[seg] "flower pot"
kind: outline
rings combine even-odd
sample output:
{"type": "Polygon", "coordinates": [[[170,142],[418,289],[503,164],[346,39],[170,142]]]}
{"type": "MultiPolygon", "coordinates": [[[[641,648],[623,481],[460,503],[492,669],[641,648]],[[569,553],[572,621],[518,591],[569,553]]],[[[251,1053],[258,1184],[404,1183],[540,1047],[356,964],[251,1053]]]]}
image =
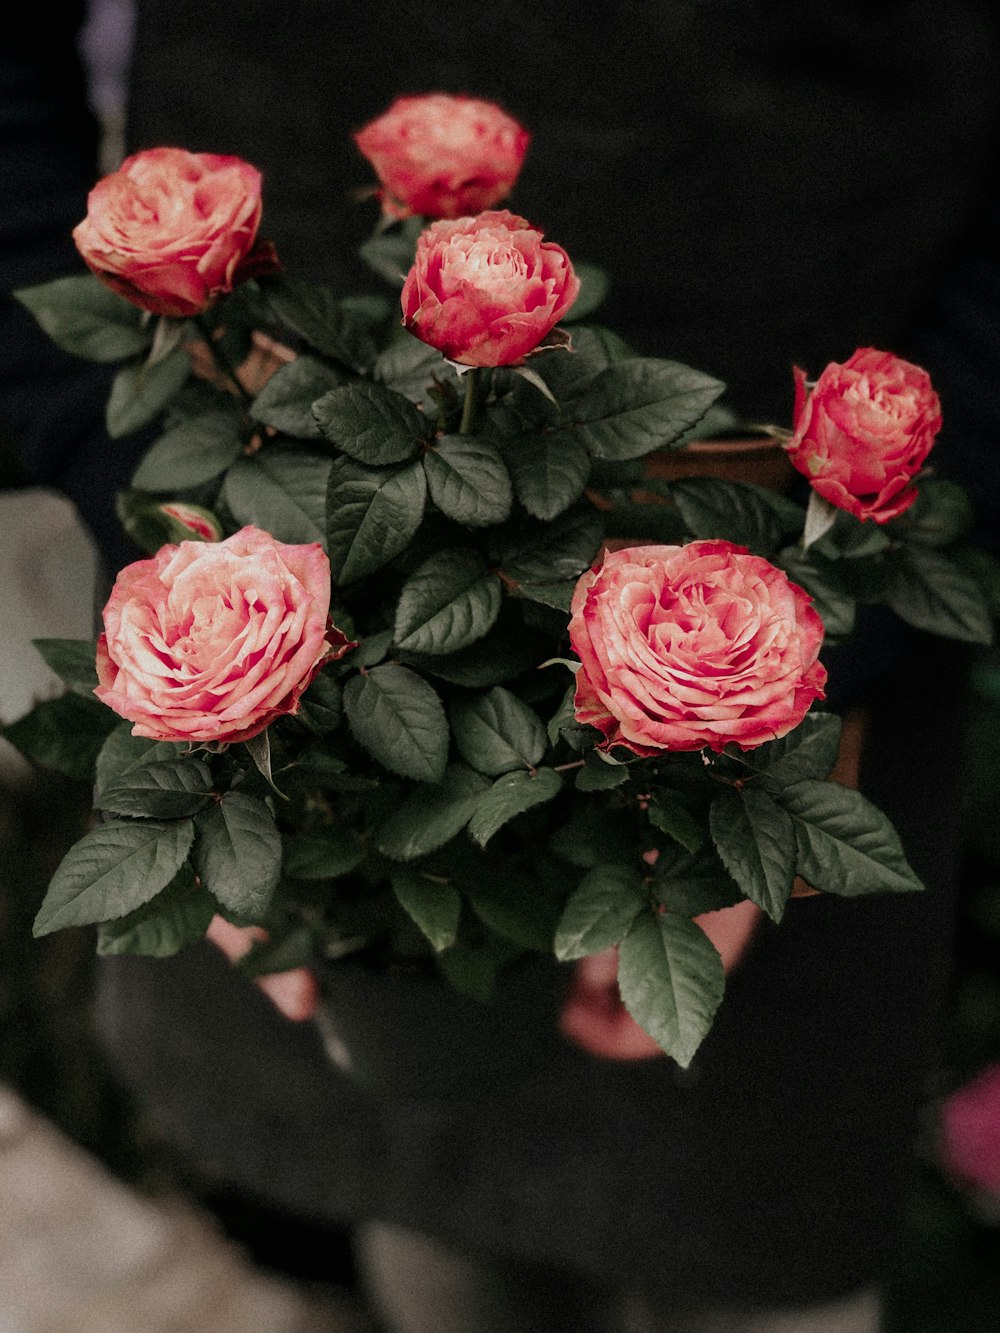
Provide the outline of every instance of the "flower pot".
{"type": "Polygon", "coordinates": [[[485,1003],[457,991],[433,968],[379,970],[353,958],[320,963],[321,1004],[315,1020],[330,1062],[366,1092],[384,1099],[426,1101],[481,1098],[513,1090],[557,1066],[569,1050],[558,1032],[558,1016],[571,973],[552,959],[535,955],[511,965],[499,978],[493,998],[485,1003]]]}
{"type": "Polygon", "coordinates": [[[686,477],[717,477],[725,480],[753,484],[783,493],[789,490],[798,476],[780,442],[770,437],[704,440],[693,441],[682,449],[658,451],[647,457],[645,471],[647,477],[671,482],[686,477]]]}

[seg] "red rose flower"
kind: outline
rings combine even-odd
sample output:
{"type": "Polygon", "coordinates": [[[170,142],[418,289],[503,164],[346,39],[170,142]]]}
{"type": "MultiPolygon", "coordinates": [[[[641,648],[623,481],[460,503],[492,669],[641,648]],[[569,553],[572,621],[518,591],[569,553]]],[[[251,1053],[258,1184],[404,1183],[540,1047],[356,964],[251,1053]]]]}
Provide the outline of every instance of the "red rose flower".
{"type": "Polygon", "coordinates": [[[521,218],[503,209],[453,221],[442,220],[430,225],[418,239],[415,261],[401,292],[404,325],[418,338],[441,351],[450,360],[469,366],[507,366],[517,364],[538,346],[575,301],[580,285],[564,249],[543,239],[543,234],[521,218]]]}
{"type": "Polygon", "coordinates": [[[605,737],[602,748],[620,745],[646,757],[667,750],[723,749],[730,742],[746,750],[786,734],[799,723],[814,700],[823,698],[826,670],[818,659],[824,627],[807,594],[767,561],[725,541],[696,541],[684,546],[645,546],[613,551],[576,583],[569,631],[572,648],[582,663],[576,678],[575,713],[579,721],[597,727],[605,737]]]}
{"type": "Polygon", "coordinates": [[[890,353],[861,347],[844,364],[830,363],[809,392],[804,372],[795,367],[794,435],[787,447],[791,463],[808,478],[816,492],[835,507],[882,524],[905,511],[918,494],[911,482],[924,463],[941,425],[940,404],[926,371],[890,353]]]}
{"type": "Polygon", "coordinates": [[[201,313],[240,282],[279,267],[271,245],[255,243],[261,215],[261,174],[239,157],[192,153],[176,148],[155,148],[128,157],[119,170],[103,178],[89,194],[87,217],[73,230],[73,238],[87,265],[106,285],[136,305],[157,315],[190,317],[201,313]]]}
{"type": "Polygon", "coordinates": [[[257,735],[279,716],[297,711],[300,697],[325,659],[342,656],[352,645],[340,631],[329,627],[330,573],[328,559],[319,544],[287,545],[256,528],[246,527],[223,542],[186,541],[162,547],[153,558],[129,565],[119,574],[104,612],[105,633],[98,640],[96,696],[119,714],[135,723],[132,734],[164,741],[244,741],[257,735]]]}
{"type": "Polygon", "coordinates": [[[495,104],[467,97],[438,93],[398,98],[386,112],[354,134],[355,143],[374,168],[383,188],[379,192],[384,213],[397,219],[416,214],[431,218],[454,218],[488,209],[508,196],[520,172],[530,138],[527,131],[495,104]]]}
{"type": "Polygon", "coordinates": [[[941,1109],[940,1148],[943,1165],[956,1178],[985,1192],[995,1194],[1000,1198],[1000,1063],[986,1068],[974,1079],[947,1098],[941,1109]]]}

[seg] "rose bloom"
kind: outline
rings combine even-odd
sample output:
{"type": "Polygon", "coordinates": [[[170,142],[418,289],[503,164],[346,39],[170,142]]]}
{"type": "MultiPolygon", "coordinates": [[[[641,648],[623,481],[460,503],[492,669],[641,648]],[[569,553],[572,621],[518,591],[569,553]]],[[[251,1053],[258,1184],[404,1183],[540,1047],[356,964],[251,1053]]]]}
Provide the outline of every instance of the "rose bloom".
{"type": "Polygon", "coordinates": [[[402,296],[403,323],[416,337],[442,352],[450,360],[469,366],[506,366],[518,364],[542,342],[575,300],[580,286],[565,250],[543,240],[543,234],[521,218],[503,209],[453,221],[444,220],[431,224],[418,239],[415,262],[404,284],[402,296]]]}
{"type": "Polygon", "coordinates": [[[940,1120],[940,1154],[945,1169],[960,1180],[1000,1197],[1000,1063],[986,1068],[973,1080],[953,1093],[942,1105],[940,1120]]]}
{"type": "Polygon", "coordinates": [[[416,214],[432,218],[454,218],[488,209],[508,196],[520,172],[530,139],[529,132],[494,103],[461,96],[434,94],[398,98],[386,112],[354,134],[355,143],[374,168],[382,187],[380,194],[383,212],[396,219],[416,214]]]}
{"type": "Polygon", "coordinates": [[[683,546],[641,546],[612,552],[578,581],[573,597],[569,630],[571,644],[582,665],[576,674],[575,713],[578,721],[597,727],[605,737],[602,747],[623,746],[644,757],[666,750],[723,749],[729,742],[747,750],[786,734],[800,722],[814,700],[822,699],[827,672],[818,659],[824,627],[807,594],[770,563],[727,541],[696,541],[683,546]]]}
{"type": "Polygon", "coordinates": [[[257,735],[279,716],[296,711],[302,694],[325,659],[342,656],[352,645],[339,630],[329,629],[330,573],[328,559],[319,544],[287,545],[255,527],[246,527],[222,542],[187,541],[162,547],[152,558],[131,564],[119,574],[104,612],[105,632],[98,638],[96,696],[134,725],[132,734],[160,741],[244,741],[257,735]]]}
{"type": "Polygon", "coordinates": [[[269,243],[255,244],[261,213],[261,173],[239,157],[189,152],[162,146],[127,157],[119,170],[101,179],[88,196],[88,215],[73,231],[74,242],[86,263],[102,282],[134,304],[159,316],[190,317],[201,313],[240,282],[280,267],[269,243]]]}
{"type": "Polygon", "coordinates": [[[926,371],[894,355],[870,348],[860,348],[844,364],[830,363],[809,392],[804,372],[795,367],[794,435],[787,447],[790,460],[824,499],[862,519],[884,523],[904,512],[917,497],[912,481],[924,463],[941,425],[940,403],[926,371]]]}

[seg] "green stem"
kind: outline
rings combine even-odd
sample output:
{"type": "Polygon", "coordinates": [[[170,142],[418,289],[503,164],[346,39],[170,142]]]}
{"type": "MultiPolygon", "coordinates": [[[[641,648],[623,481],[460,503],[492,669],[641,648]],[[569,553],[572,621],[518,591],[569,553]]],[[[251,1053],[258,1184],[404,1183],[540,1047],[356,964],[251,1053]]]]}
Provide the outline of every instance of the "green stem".
{"type": "Polygon", "coordinates": [[[475,367],[465,373],[465,396],[459,434],[466,435],[473,433],[478,404],[478,393],[481,368],[475,367]]]}
{"type": "Polygon", "coordinates": [[[203,315],[196,315],[193,321],[201,331],[217,366],[224,376],[233,382],[237,389],[244,404],[250,404],[254,399],[241,384],[234,368],[216,340],[213,332],[203,315]]]}

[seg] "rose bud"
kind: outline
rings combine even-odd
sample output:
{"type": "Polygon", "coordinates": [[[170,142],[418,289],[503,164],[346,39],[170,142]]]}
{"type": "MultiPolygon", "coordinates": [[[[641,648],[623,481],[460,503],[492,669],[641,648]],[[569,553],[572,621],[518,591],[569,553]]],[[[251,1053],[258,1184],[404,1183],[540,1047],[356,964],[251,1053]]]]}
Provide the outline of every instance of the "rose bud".
{"type": "Polygon", "coordinates": [[[354,134],[355,143],[374,168],[382,187],[379,192],[383,213],[398,220],[415,214],[431,218],[454,218],[488,209],[508,196],[518,176],[531,138],[528,132],[494,103],[461,96],[436,93],[398,98],[386,112],[354,134]]]}
{"type": "Polygon", "coordinates": [[[570,643],[582,665],[576,675],[575,716],[603,733],[602,749],[621,745],[644,757],[668,750],[722,749],[731,742],[746,750],[787,734],[800,722],[814,700],[822,698],[827,671],[818,659],[824,628],[806,593],[769,562],[725,541],[695,541],[683,546],[641,546],[610,552],[578,581],[571,604],[570,643]]]}
{"type": "Polygon", "coordinates": [[[508,366],[518,364],[540,344],[577,298],[579,283],[565,250],[543,240],[543,234],[521,218],[503,209],[473,217],[433,223],[419,236],[414,264],[402,289],[403,324],[419,339],[442,352],[448,359],[466,366],[508,366]]]}
{"type": "Polygon", "coordinates": [[[331,575],[327,558],[319,544],[287,545],[255,527],[246,527],[222,542],[187,541],[162,547],[151,559],[134,562],[119,573],[104,613],[105,632],[98,638],[96,697],[134,724],[133,735],[167,741],[243,741],[258,735],[279,716],[297,712],[301,695],[324,662],[342,656],[352,645],[340,631],[328,626],[331,575]]]}
{"type": "Polygon", "coordinates": [[[219,541],[222,537],[222,529],[217,518],[210,511],[187,502],[173,501],[161,503],[155,507],[168,521],[178,539],[183,540],[219,541]]]}
{"type": "Polygon", "coordinates": [[[280,267],[269,243],[255,244],[261,211],[261,172],[236,156],[191,153],[177,148],[155,148],[126,158],[119,170],[101,179],[88,196],[88,215],[72,232],[82,258],[102,282],[137,306],[158,315],[187,318],[201,313],[241,282],[280,267]]]}
{"type": "Polygon", "coordinates": [[[904,512],[916,498],[917,489],[911,484],[931,449],[941,424],[940,404],[926,371],[894,355],[871,348],[860,348],[844,364],[830,363],[809,392],[804,372],[796,367],[793,436],[787,447],[790,461],[810,482],[815,491],[829,503],[858,517],[884,523],[904,512]]]}

